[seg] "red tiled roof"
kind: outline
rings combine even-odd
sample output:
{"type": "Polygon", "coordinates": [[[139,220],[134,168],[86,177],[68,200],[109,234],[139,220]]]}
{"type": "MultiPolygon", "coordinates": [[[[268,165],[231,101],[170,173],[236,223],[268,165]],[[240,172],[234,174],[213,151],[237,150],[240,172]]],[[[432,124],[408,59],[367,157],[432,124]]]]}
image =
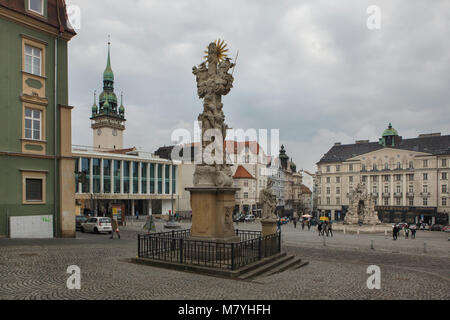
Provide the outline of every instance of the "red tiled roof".
{"type": "Polygon", "coordinates": [[[261,151],[262,152],[264,153],[264,152],[260,145],[255,141],[247,141],[239,142],[230,140],[226,140],[225,143],[225,147],[228,153],[233,154],[238,154],[244,150],[247,146],[252,154],[259,155],[261,151]]]}
{"type": "Polygon", "coordinates": [[[312,194],[311,190],[306,186],[302,184],[301,186],[301,190],[302,194],[312,194]]]}
{"type": "Polygon", "coordinates": [[[233,179],[254,179],[254,178],[244,167],[240,165],[237,169],[235,175],[234,174],[233,179]]]}
{"type": "Polygon", "coordinates": [[[53,27],[58,28],[60,32],[67,32],[74,35],[77,33],[71,28],[69,26],[65,0],[47,0],[47,18],[38,16],[30,13],[25,10],[25,5],[26,1],[20,0],[0,0],[0,5],[14,11],[18,12],[36,20],[43,22],[53,27]]]}

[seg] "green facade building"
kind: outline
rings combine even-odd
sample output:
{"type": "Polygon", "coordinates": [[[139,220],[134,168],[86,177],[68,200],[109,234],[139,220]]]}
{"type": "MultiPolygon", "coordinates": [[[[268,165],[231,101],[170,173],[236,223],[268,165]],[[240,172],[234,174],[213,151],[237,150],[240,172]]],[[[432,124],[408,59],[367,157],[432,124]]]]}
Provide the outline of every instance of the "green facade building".
{"type": "Polygon", "coordinates": [[[0,202],[0,237],[47,237],[42,228],[50,229],[53,237],[75,237],[74,169],[74,160],[71,153],[71,111],[72,107],[68,106],[68,42],[76,34],[69,24],[64,0],[0,0],[0,202]]]}

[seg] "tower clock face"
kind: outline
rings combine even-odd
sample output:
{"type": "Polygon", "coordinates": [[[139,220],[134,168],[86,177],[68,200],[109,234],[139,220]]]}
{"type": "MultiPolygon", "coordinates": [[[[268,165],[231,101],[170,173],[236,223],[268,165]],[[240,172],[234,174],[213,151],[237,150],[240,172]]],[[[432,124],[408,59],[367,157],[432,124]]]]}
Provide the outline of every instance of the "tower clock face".
{"type": "Polygon", "coordinates": [[[102,132],[101,129],[98,129],[97,131],[97,135],[100,136],[102,132]]]}
{"type": "Polygon", "coordinates": [[[117,129],[114,129],[112,133],[114,135],[112,136],[117,136],[118,134],[118,133],[117,129]]]}

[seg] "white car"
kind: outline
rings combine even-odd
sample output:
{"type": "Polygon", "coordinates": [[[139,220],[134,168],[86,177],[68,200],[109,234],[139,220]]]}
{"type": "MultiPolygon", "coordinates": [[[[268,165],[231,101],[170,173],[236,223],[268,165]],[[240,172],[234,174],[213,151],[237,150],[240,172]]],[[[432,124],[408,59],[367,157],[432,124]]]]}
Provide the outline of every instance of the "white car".
{"type": "Polygon", "coordinates": [[[104,232],[111,233],[112,231],[111,219],[110,218],[100,217],[90,217],[86,222],[81,225],[81,231],[84,232],[89,232],[100,233],[104,232]]]}
{"type": "Polygon", "coordinates": [[[254,219],[256,219],[254,215],[248,215],[245,217],[245,221],[248,222],[252,222],[256,220],[254,219]]]}

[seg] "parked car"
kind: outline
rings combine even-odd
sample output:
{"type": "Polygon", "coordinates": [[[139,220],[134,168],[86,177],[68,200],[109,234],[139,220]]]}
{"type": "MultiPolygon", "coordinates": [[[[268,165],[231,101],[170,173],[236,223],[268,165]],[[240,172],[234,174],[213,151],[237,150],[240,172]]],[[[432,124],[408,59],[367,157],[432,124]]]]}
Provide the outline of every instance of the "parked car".
{"type": "Polygon", "coordinates": [[[110,218],[100,217],[91,217],[93,218],[89,218],[86,222],[81,224],[81,231],[84,232],[88,232],[101,233],[103,232],[112,233],[111,219],[110,218]]]}
{"type": "Polygon", "coordinates": [[[256,220],[254,219],[256,219],[254,215],[250,214],[251,215],[247,215],[245,218],[245,222],[252,222],[256,220]]]}
{"type": "Polygon", "coordinates": [[[433,231],[442,231],[443,227],[444,226],[439,224],[435,224],[431,226],[430,230],[433,231]]]}
{"type": "Polygon", "coordinates": [[[446,232],[450,232],[450,226],[444,226],[442,229],[442,231],[446,232]]]}
{"type": "Polygon", "coordinates": [[[82,224],[86,222],[88,219],[87,217],[83,216],[76,216],[76,229],[77,231],[81,230],[82,226],[82,224]]]}

